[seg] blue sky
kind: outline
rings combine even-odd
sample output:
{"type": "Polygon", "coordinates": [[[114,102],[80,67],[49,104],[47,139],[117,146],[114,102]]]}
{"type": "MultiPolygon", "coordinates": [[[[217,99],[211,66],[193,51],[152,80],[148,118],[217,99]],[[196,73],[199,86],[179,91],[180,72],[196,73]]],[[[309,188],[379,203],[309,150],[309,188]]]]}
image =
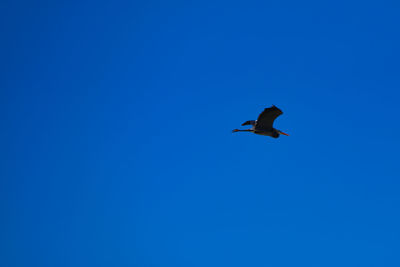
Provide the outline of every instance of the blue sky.
{"type": "Polygon", "coordinates": [[[7,1],[2,4],[0,20],[2,25],[0,110],[2,125],[0,146],[0,266],[22,266],[174,266],[400,266],[400,202],[399,131],[400,63],[399,4],[395,1],[89,1],[52,2],[7,1]],[[245,120],[256,119],[261,110],[273,104],[284,110],[274,125],[292,136],[275,139],[246,133],[230,134],[245,120]]]}

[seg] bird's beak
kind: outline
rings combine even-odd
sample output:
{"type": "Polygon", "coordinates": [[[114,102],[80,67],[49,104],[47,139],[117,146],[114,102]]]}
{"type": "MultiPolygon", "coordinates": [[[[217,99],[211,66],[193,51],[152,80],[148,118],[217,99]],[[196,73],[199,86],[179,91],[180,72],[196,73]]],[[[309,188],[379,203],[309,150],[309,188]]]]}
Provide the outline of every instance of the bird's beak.
{"type": "Polygon", "coordinates": [[[286,135],[286,136],[290,136],[290,135],[281,131],[279,131],[279,134],[286,135]]]}

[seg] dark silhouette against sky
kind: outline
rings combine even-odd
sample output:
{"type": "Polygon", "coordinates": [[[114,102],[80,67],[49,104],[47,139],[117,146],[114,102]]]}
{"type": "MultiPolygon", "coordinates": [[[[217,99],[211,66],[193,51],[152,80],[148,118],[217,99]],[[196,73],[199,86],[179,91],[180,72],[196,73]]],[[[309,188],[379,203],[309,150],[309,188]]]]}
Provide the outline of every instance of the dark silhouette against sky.
{"type": "Polygon", "coordinates": [[[0,10],[2,23],[0,113],[2,117],[0,185],[0,265],[5,267],[24,266],[54,267],[73,266],[197,267],[230,266],[312,267],[400,266],[400,194],[399,138],[400,36],[399,4],[395,1],[32,1],[5,1],[0,10]],[[232,130],[274,104],[284,111],[273,126],[291,134],[277,139],[250,134],[231,134],[232,130]]]}

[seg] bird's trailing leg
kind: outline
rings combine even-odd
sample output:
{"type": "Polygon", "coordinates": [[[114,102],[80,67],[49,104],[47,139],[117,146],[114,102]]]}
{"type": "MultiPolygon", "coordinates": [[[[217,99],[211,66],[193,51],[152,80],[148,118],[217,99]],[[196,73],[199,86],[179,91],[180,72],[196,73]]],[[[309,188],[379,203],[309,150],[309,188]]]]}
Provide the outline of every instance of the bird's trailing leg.
{"type": "Polygon", "coordinates": [[[249,129],[242,130],[238,129],[234,129],[233,131],[232,129],[232,133],[239,132],[244,132],[249,131],[250,132],[253,130],[249,129]]]}

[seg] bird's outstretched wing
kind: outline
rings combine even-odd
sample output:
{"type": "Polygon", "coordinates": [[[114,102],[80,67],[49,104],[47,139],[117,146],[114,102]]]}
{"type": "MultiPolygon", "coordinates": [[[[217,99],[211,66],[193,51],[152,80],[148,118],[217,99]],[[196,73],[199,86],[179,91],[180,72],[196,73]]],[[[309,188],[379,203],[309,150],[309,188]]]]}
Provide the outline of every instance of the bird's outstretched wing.
{"type": "Polygon", "coordinates": [[[273,127],[273,123],[275,119],[283,113],[280,109],[273,105],[269,108],[265,108],[264,110],[259,116],[256,123],[256,128],[263,129],[268,129],[273,127]]]}
{"type": "Polygon", "coordinates": [[[250,120],[245,122],[241,125],[243,126],[248,125],[255,125],[256,123],[256,121],[254,120],[250,120]]]}

